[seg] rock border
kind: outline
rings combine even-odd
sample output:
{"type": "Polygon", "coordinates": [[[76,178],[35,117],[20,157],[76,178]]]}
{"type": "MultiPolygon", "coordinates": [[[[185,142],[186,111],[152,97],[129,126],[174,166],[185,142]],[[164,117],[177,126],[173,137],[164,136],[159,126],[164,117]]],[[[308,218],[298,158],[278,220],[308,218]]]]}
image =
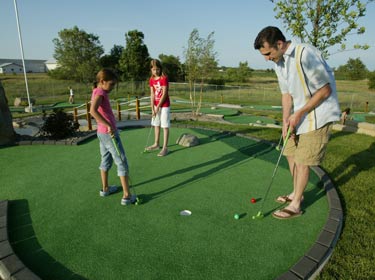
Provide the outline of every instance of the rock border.
{"type": "Polygon", "coordinates": [[[9,204],[8,200],[2,200],[0,203],[0,278],[4,280],[39,280],[41,279],[22,263],[22,262],[14,252],[9,241],[8,236],[8,204],[9,204]]]}

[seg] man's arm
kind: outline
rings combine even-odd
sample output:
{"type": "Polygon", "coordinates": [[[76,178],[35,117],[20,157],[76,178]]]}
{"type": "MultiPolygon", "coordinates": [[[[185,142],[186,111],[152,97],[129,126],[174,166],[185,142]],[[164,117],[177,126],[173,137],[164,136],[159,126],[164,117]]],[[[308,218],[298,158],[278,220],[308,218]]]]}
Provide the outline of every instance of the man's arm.
{"type": "Polygon", "coordinates": [[[289,117],[288,122],[289,126],[293,129],[299,124],[303,116],[307,114],[313,110],[318,106],[326,99],[330,96],[332,91],[330,85],[331,84],[326,84],[326,85],[319,89],[312,97],[302,108],[297,111],[296,111],[289,117]]]}

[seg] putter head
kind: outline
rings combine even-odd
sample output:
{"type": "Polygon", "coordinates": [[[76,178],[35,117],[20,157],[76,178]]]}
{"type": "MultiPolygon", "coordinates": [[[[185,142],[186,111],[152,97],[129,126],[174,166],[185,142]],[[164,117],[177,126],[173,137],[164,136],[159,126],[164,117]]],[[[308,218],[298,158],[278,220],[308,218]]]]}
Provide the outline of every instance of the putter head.
{"type": "Polygon", "coordinates": [[[137,197],[136,200],[135,205],[137,205],[141,204],[142,200],[141,199],[137,197]]]}
{"type": "Polygon", "coordinates": [[[260,211],[257,213],[258,214],[252,217],[254,219],[260,219],[264,218],[264,214],[260,211]]]}

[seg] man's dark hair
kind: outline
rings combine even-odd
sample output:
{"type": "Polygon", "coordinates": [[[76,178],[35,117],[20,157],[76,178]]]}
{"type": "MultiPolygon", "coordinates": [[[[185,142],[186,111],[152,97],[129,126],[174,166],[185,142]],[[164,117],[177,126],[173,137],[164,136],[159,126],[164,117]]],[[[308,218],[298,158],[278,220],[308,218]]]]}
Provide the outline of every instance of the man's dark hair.
{"type": "Polygon", "coordinates": [[[281,40],[281,41],[285,42],[286,40],[285,36],[283,34],[280,30],[279,28],[272,26],[268,26],[261,30],[257,36],[254,42],[254,47],[257,51],[258,50],[263,47],[264,47],[264,43],[266,42],[272,47],[276,48],[277,46],[277,41],[281,40]]]}

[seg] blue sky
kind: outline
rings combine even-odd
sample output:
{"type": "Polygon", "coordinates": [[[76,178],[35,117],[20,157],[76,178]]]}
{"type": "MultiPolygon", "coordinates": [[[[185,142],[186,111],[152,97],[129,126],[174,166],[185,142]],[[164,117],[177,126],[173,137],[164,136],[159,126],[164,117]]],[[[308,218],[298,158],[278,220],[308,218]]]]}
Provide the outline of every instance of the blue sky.
{"type": "MultiPolygon", "coordinates": [[[[250,0],[212,1],[192,0],[188,1],[170,0],[151,1],[143,0],[58,0],[17,0],[25,57],[27,59],[53,59],[54,48],[53,39],[58,37],[58,32],[65,28],[71,28],[77,26],[87,32],[97,35],[107,54],[114,45],[125,45],[125,32],[136,29],[144,33],[144,42],[147,46],[151,57],[157,57],[162,54],[179,56],[182,62],[184,61],[183,52],[190,34],[194,28],[198,29],[200,37],[206,38],[209,33],[214,31],[215,49],[218,54],[219,65],[226,66],[238,66],[239,62],[247,61],[250,67],[256,69],[265,69],[274,67],[272,62],[266,62],[252,46],[255,37],[262,28],[268,25],[279,26],[288,39],[293,39],[288,33],[280,20],[275,20],[274,4],[267,0],[250,0]]],[[[349,58],[360,58],[370,71],[375,71],[375,33],[373,28],[375,24],[375,4],[370,4],[367,9],[367,16],[358,22],[366,27],[365,35],[348,37],[347,47],[357,43],[366,43],[372,46],[368,51],[348,51],[330,56],[328,62],[333,68],[347,63],[349,58]]],[[[17,27],[13,0],[0,0],[0,19],[1,33],[0,58],[21,58],[18,38],[17,27]]],[[[338,46],[329,51],[334,53],[338,46]]]]}

